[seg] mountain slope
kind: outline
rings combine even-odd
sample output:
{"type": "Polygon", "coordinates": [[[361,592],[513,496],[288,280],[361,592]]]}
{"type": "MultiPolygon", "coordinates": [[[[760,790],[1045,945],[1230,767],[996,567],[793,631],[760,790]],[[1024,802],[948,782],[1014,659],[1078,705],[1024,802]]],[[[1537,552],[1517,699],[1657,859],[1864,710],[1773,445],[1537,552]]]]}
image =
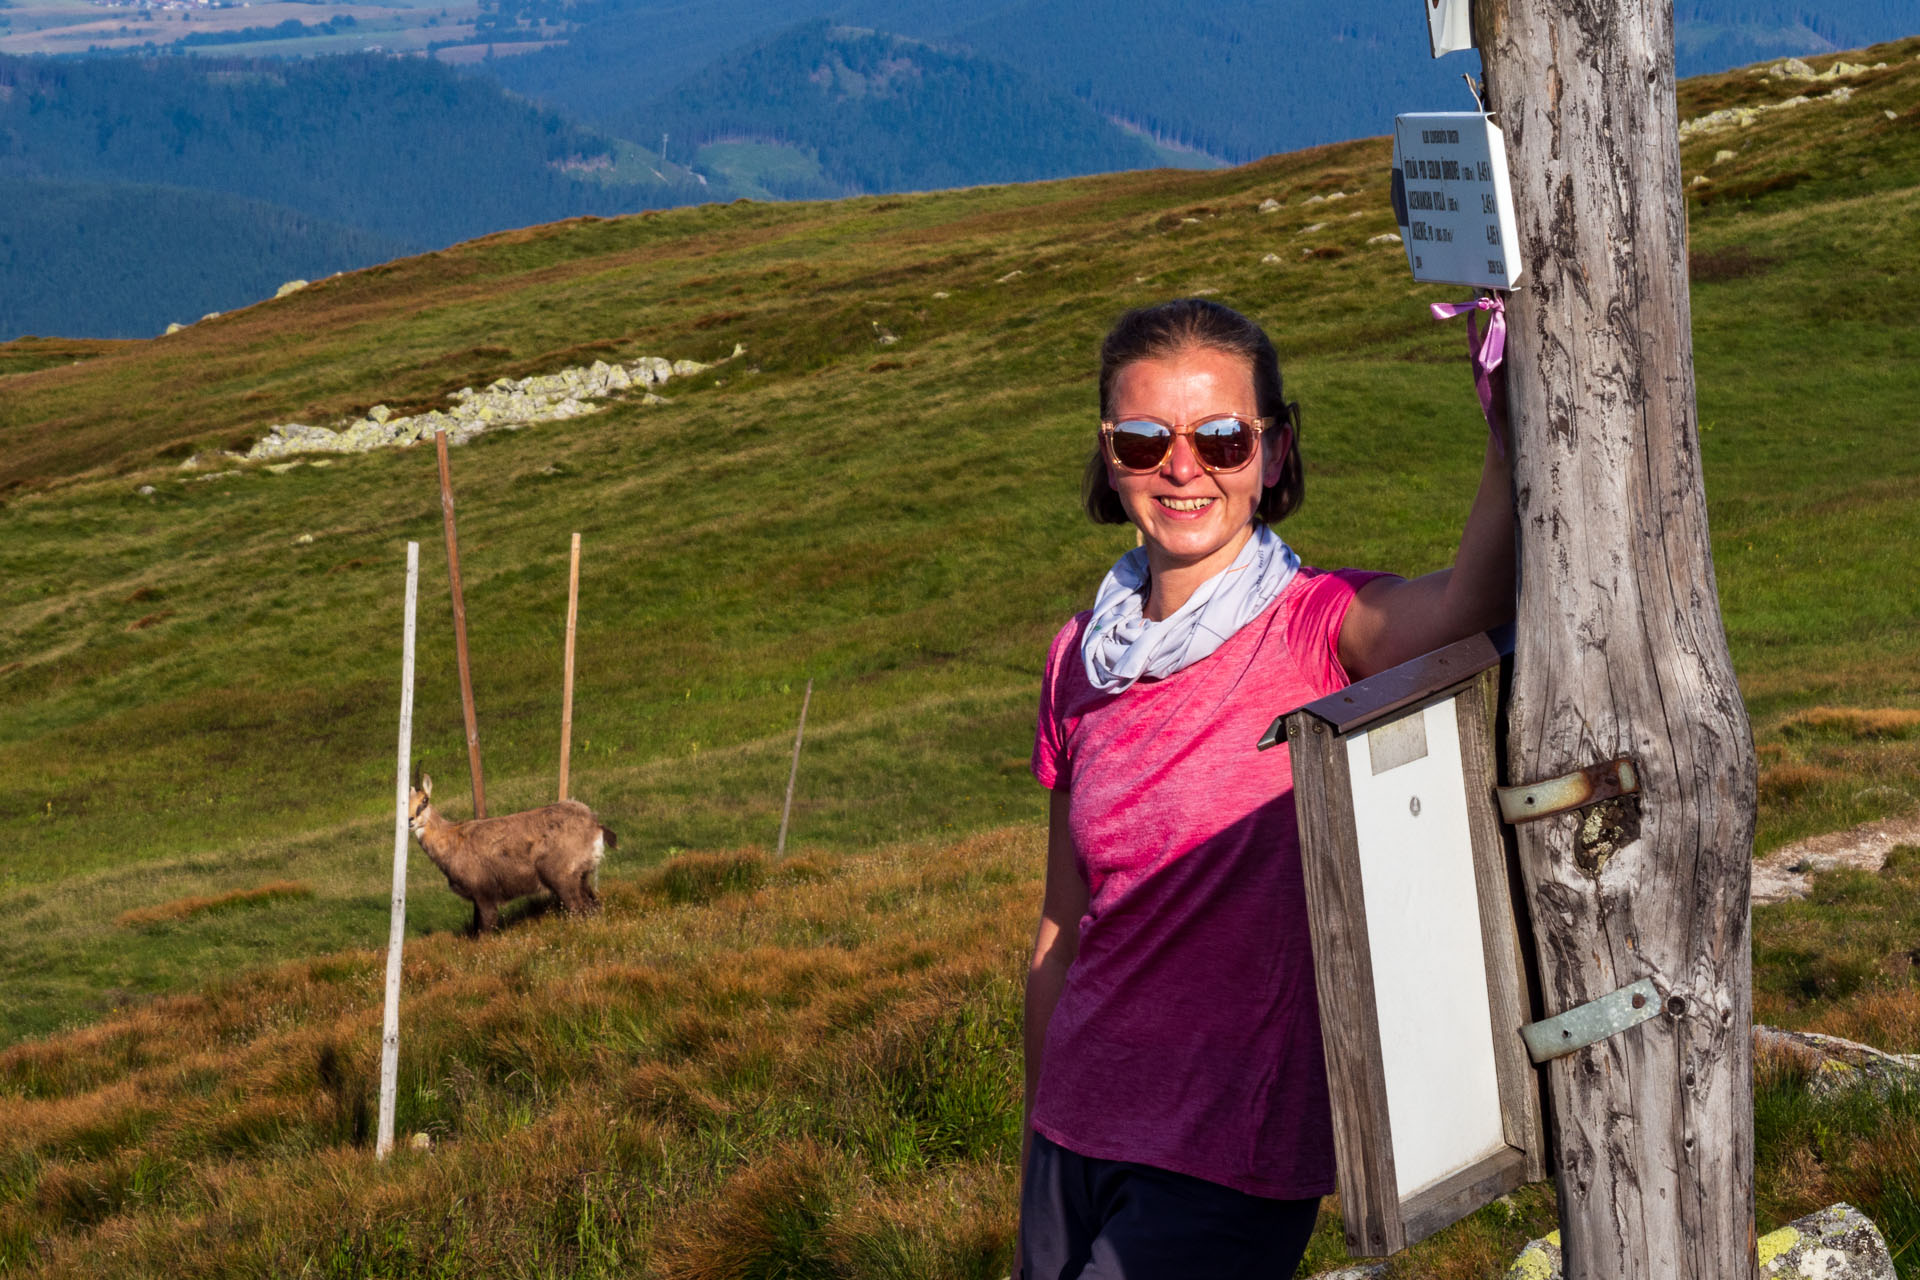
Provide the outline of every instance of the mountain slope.
{"type": "MultiPolygon", "coordinates": [[[[1148,145],[1101,118],[1081,102],[1052,90],[1003,64],[874,31],[840,27],[819,21],[803,25],[740,54],[717,60],[662,98],[614,120],[626,136],[645,137],[659,129],[693,146],[730,138],[766,139],[792,145],[814,156],[826,181],[849,193],[915,190],[1154,166],[1158,158],[1148,145]]],[[[820,195],[819,189],[783,191],[779,194],[820,195]]]]}
{"type": "MultiPolygon", "coordinates": [[[[120,58],[71,60],[0,58],[0,180],[138,184],[190,188],[280,206],[306,218],[309,237],[331,223],[331,244],[349,256],[296,250],[292,239],[243,232],[266,256],[253,275],[278,280],[306,273],[309,260],[361,266],[406,247],[417,251],[505,228],[581,214],[623,212],[706,197],[709,191],[680,170],[660,176],[635,146],[605,138],[506,95],[497,86],[420,59],[350,56],[303,62],[120,58]]],[[[142,294],[132,278],[89,273],[37,283],[88,300],[87,334],[138,332],[156,308],[174,304],[142,294]]],[[[150,256],[175,259],[174,266],[150,262],[144,271],[176,270],[205,254],[210,278],[228,278],[236,247],[219,245],[214,225],[151,223],[150,256]]],[[[12,305],[15,327],[0,334],[53,330],[75,308],[27,311],[12,305]]],[[[48,261],[78,259],[85,250],[73,241],[41,251],[48,261]]],[[[124,191],[110,198],[118,219],[139,197],[124,191]]]]}
{"type": "MultiPolygon", "coordinates": [[[[1023,71],[1045,85],[1166,138],[1236,160],[1385,131],[1395,111],[1465,107],[1459,74],[1478,69],[1473,54],[1430,59],[1423,23],[1401,0],[1366,0],[1341,6],[1275,5],[1254,0],[1011,0],[963,10],[914,0],[806,0],[785,6],[762,0],[580,0],[489,0],[507,25],[545,20],[579,24],[565,46],[489,64],[484,70],[517,90],[652,145],[660,130],[635,121],[632,108],[797,19],[831,19],[963,47],[1023,71]]],[[[1692,76],[1766,58],[1831,51],[1914,34],[1920,23],[1908,0],[1850,0],[1819,6],[1799,0],[1685,0],[1675,8],[1679,75],[1692,76]]],[[[722,84],[735,95],[750,86],[722,84]]]]}
{"type": "Polygon", "coordinates": [[[129,183],[89,183],[13,179],[0,206],[0,336],[32,332],[120,337],[150,337],[173,321],[190,322],[203,314],[255,302],[291,278],[315,278],[406,254],[417,246],[310,216],[285,207],[214,192],[129,183]]]}

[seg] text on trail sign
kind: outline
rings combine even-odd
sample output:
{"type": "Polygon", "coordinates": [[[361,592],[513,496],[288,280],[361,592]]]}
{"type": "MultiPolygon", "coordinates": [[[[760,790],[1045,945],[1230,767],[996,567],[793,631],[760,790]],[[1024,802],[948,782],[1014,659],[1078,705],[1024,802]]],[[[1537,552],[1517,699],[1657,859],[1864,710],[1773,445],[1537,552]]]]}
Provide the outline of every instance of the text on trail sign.
{"type": "Polygon", "coordinates": [[[1470,0],[1425,0],[1428,20],[1431,52],[1433,57],[1437,58],[1448,52],[1467,50],[1474,47],[1470,0]]]}
{"type": "Polygon", "coordinates": [[[1392,201],[1415,280],[1494,289],[1514,288],[1522,272],[1503,136],[1487,114],[1472,112],[1404,114],[1396,117],[1392,201]]]}

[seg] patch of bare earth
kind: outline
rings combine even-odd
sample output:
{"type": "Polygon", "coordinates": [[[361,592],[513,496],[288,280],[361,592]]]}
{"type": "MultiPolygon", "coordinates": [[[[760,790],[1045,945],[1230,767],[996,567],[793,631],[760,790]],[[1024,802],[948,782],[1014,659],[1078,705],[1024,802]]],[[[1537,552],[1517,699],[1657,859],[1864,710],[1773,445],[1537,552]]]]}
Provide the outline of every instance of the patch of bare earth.
{"type": "Polygon", "coordinates": [[[1752,872],[1752,902],[1760,904],[1803,898],[1808,894],[1810,874],[1840,866],[1878,872],[1891,849],[1903,844],[1920,844],[1920,813],[1862,824],[1848,830],[1811,837],[1783,847],[1755,861],[1752,872]]]}

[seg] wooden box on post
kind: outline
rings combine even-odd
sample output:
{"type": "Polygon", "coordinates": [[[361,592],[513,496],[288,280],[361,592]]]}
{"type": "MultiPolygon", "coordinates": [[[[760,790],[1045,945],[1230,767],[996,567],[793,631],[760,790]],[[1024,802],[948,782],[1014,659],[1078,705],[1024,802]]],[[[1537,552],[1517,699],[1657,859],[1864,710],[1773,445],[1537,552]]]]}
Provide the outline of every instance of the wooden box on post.
{"type": "Polygon", "coordinates": [[[1475,636],[1349,686],[1283,717],[1293,776],[1347,1245],[1355,1256],[1383,1257],[1416,1243],[1521,1184],[1546,1177],[1539,1084],[1518,1029],[1532,1019],[1514,875],[1496,808],[1494,734],[1501,656],[1486,636],[1475,636]]]}

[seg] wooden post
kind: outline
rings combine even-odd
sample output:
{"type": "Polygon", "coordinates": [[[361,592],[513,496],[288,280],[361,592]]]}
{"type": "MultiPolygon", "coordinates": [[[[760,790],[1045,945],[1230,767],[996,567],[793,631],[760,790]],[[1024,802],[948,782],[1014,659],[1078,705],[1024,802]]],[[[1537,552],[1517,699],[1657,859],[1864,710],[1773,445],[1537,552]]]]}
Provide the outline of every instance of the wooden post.
{"type": "Polygon", "coordinates": [[[407,543],[407,569],[403,633],[403,657],[396,782],[396,810],[389,937],[387,959],[376,1157],[383,1161],[393,1147],[399,1038],[399,1005],[406,909],[405,901],[409,827],[411,741],[419,548],[416,542],[407,543]]]}
{"type": "Polygon", "coordinates": [[[574,678],[574,661],[581,545],[581,535],[574,531],[571,541],[571,557],[568,606],[566,618],[563,687],[563,709],[559,774],[558,800],[565,801],[569,793],[569,770],[574,678]]]}
{"type": "Polygon", "coordinates": [[[483,775],[471,678],[462,582],[459,564],[454,502],[451,486],[449,457],[445,431],[436,431],[436,448],[438,460],[442,508],[449,567],[449,580],[454,618],[457,662],[460,681],[473,796],[474,818],[486,817],[483,775]]]}
{"type": "Polygon", "coordinates": [[[1534,782],[1624,755],[1634,759],[1641,792],[1517,827],[1548,1016],[1647,978],[1659,991],[1663,1015],[1549,1063],[1562,1237],[1568,1280],[1750,1280],[1755,1275],[1749,874],[1757,779],[1750,727],[1733,673],[1717,601],[1698,451],[1687,270],[1687,224],[1679,154],[1671,4],[1664,0],[1475,0],[1475,23],[1488,81],[1487,105],[1506,134],[1525,274],[1509,302],[1508,377],[1522,580],[1508,744],[1510,782],[1534,782]]]}
{"type": "Polygon", "coordinates": [[[803,698],[803,702],[799,717],[795,743],[776,849],[776,861],[783,858],[788,832],[790,814],[797,777],[797,770],[807,713],[810,702],[812,680],[808,679],[803,698]]]}

